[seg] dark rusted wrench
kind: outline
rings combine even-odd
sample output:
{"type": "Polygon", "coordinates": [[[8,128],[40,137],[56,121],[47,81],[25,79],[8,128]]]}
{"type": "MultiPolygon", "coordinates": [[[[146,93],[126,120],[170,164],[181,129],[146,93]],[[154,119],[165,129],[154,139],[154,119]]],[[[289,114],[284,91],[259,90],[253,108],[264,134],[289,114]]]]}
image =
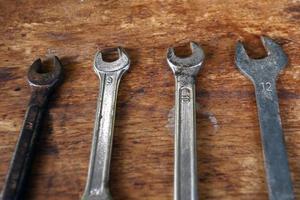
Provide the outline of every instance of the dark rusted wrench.
{"type": "Polygon", "coordinates": [[[51,72],[43,73],[42,70],[43,66],[41,60],[37,59],[31,66],[28,72],[28,81],[30,85],[32,92],[30,100],[27,109],[23,126],[21,130],[19,138],[10,165],[2,193],[1,200],[15,200],[22,199],[22,194],[26,180],[27,175],[29,171],[32,158],[33,152],[41,122],[43,111],[45,110],[48,98],[55,87],[60,80],[62,76],[62,66],[58,58],[54,56],[53,61],[53,68],[51,72]]]}

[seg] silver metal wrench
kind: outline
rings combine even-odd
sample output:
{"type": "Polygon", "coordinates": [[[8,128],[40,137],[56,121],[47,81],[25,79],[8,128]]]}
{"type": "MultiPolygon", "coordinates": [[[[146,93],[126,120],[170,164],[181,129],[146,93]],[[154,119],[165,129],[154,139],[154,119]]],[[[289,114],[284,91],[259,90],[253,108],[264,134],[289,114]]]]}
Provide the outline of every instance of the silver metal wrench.
{"type": "Polygon", "coordinates": [[[130,64],[130,60],[124,49],[120,47],[116,49],[107,49],[97,53],[95,57],[94,65],[94,69],[100,80],[99,96],[98,99],[95,123],[93,140],[92,144],[89,168],[88,176],[85,191],[82,198],[84,200],[111,200],[112,198],[110,194],[108,182],[109,182],[109,172],[112,147],[114,123],[115,118],[116,102],[119,83],[122,76],[129,68],[130,64]],[[110,62],[103,61],[102,57],[102,53],[106,53],[118,50],[119,57],[116,61],[110,62]]]}
{"type": "Polygon", "coordinates": [[[180,58],[175,55],[173,48],[169,48],[167,52],[167,61],[174,74],[176,86],[175,99],[175,153],[174,186],[174,200],[198,200],[197,183],[197,177],[196,134],[196,128],[195,83],[196,77],[202,65],[204,58],[204,53],[200,46],[191,41],[190,46],[192,50],[192,55],[185,58],[180,58]]]}
{"type": "Polygon", "coordinates": [[[236,48],[236,54],[235,58],[236,64],[240,71],[253,82],[255,89],[256,99],[259,117],[261,136],[262,140],[266,174],[270,200],[294,200],[294,196],[291,178],[288,163],[280,117],[278,99],[276,92],[276,80],[279,73],[285,66],[287,64],[288,60],[286,55],[280,46],[267,37],[260,37],[267,52],[268,56],[262,59],[257,59],[257,60],[249,58],[243,45],[240,41],[236,48]]]}

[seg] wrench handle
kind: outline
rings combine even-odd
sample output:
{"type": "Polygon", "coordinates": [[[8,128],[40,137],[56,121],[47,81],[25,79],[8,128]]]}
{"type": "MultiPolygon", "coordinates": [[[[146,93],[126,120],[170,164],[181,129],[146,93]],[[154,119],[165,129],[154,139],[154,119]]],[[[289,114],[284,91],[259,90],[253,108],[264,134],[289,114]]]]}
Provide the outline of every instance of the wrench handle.
{"type": "Polygon", "coordinates": [[[174,193],[174,200],[198,200],[197,183],[197,169],[196,138],[196,119],[195,92],[195,78],[192,76],[184,77],[180,76],[176,76],[175,109],[175,152],[174,193]]]}
{"type": "Polygon", "coordinates": [[[284,137],[282,129],[280,115],[279,110],[278,99],[276,91],[276,84],[275,80],[270,80],[268,81],[262,81],[255,84],[255,88],[259,117],[261,136],[262,141],[263,145],[263,151],[265,166],[266,173],[268,182],[269,198],[271,200],[292,200],[295,198],[294,196],[292,184],[287,157],[287,153],[285,147],[284,137]]]}
{"type": "Polygon", "coordinates": [[[100,80],[99,94],[97,106],[92,146],[90,158],[89,170],[88,174],[87,183],[84,194],[82,199],[85,200],[99,199],[104,200],[112,199],[108,188],[111,155],[113,138],[113,134],[115,117],[116,103],[119,83],[121,77],[123,73],[122,71],[114,71],[116,72],[101,73],[99,74],[101,81],[100,80]]]}
{"type": "Polygon", "coordinates": [[[35,95],[37,95],[36,91],[33,91],[33,93],[25,115],[25,118],[23,124],[13,156],[10,165],[2,193],[2,197],[1,200],[14,200],[23,199],[22,194],[24,190],[25,186],[26,180],[30,171],[30,167],[32,160],[36,143],[40,127],[43,112],[45,104],[47,100],[47,95],[39,99],[39,102],[36,101],[35,95]]]}

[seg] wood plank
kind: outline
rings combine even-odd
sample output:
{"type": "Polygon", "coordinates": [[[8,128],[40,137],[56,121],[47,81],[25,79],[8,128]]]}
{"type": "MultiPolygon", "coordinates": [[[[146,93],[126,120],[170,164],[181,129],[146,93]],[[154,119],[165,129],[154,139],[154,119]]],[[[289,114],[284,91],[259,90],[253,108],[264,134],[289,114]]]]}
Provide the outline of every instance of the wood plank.
{"type": "Polygon", "coordinates": [[[173,177],[173,136],[172,109],[174,105],[174,78],[165,60],[166,48],[175,44],[184,44],[191,40],[198,42],[204,48],[206,55],[205,66],[198,76],[197,89],[197,123],[199,190],[202,199],[267,199],[267,195],[259,129],[253,86],[235,67],[233,57],[237,40],[244,39],[251,55],[258,58],[265,54],[259,39],[259,35],[268,35],[282,45],[289,57],[289,64],[281,74],[277,83],[282,121],[296,197],[300,198],[300,63],[299,53],[300,45],[300,2],[284,0],[262,1],[247,0],[243,1],[202,0],[168,1],[98,1],[94,0],[38,1],[8,1],[0,0],[0,7],[0,136],[0,189],[2,187],[23,119],[30,91],[26,81],[26,71],[34,59],[55,54],[61,58],[65,68],[64,82],[50,100],[49,110],[46,114],[43,129],[26,194],[27,199],[71,199],[79,199],[83,192],[87,174],[99,81],[92,68],[93,58],[96,51],[107,47],[123,46],[128,50],[132,63],[130,70],[124,77],[120,85],[111,169],[111,192],[115,200],[136,199],[172,199],[173,177]]]}

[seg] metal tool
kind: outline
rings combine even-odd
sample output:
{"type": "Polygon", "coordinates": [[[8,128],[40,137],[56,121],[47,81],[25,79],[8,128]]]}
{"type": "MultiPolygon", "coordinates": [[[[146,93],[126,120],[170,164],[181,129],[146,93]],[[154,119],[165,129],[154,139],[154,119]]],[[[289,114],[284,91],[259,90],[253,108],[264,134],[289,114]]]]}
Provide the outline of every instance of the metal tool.
{"type": "Polygon", "coordinates": [[[185,58],[180,58],[175,55],[173,48],[169,48],[167,52],[167,61],[175,76],[176,89],[175,96],[175,154],[174,189],[174,200],[198,200],[197,183],[197,177],[196,134],[196,127],[195,86],[195,80],[204,60],[204,53],[200,46],[191,41],[190,46],[192,50],[192,55],[185,58]]]}
{"type": "Polygon", "coordinates": [[[281,47],[270,39],[266,37],[260,37],[268,54],[268,56],[262,59],[251,59],[247,54],[241,41],[237,44],[235,61],[237,66],[241,72],[251,80],[254,84],[259,117],[261,135],[263,147],[263,151],[265,162],[265,168],[267,176],[267,180],[270,200],[290,200],[294,199],[292,184],[289,169],[287,155],[285,148],[284,140],[279,111],[278,98],[276,92],[276,80],[279,73],[285,66],[288,61],[287,57],[281,47]]]}
{"type": "Polygon", "coordinates": [[[122,76],[129,68],[130,64],[130,61],[124,49],[120,47],[116,49],[108,49],[96,53],[94,64],[94,69],[100,80],[100,87],[96,115],[93,140],[92,144],[90,160],[89,169],[86,187],[82,199],[85,200],[108,200],[112,199],[109,190],[109,174],[111,154],[112,149],[113,133],[115,116],[116,104],[119,83],[122,76]],[[102,58],[102,54],[112,52],[117,50],[119,55],[118,60],[111,62],[105,62],[102,58]]]}
{"type": "Polygon", "coordinates": [[[43,65],[40,59],[38,59],[33,63],[29,69],[28,76],[28,81],[30,85],[32,92],[25,116],[25,118],[16,147],[15,151],[12,158],[7,176],[5,182],[1,197],[2,200],[14,200],[23,199],[22,194],[29,171],[34,149],[38,136],[42,118],[43,113],[46,108],[48,99],[53,90],[57,84],[61,80],[62,70],[62,66],[58,58],[54,56],[53,61],[53,67],[52,71],[43,73],[43,65]]]}

